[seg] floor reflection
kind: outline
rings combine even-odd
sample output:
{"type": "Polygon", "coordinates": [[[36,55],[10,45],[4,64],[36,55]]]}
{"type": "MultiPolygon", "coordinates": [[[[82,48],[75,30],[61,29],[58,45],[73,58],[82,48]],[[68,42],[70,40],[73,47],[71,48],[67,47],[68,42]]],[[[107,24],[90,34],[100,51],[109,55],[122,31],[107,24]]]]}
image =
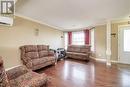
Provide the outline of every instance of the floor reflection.
{"type": "Polygon", "coordinates": [[[94,61],[96,62],[91,61],[89,62],[85,62],[77,60],[78,61],[72,60],[67,60],[63,61],[59,61],[57,65],[53,66],[50,67],[45,70],[40,71],[45,73],[52,78],[50,82],[48,87],[130,87],[130,72],[126,71],[129,69],[120,69],[120,67],[116,64],[112,64],[112,66],[110,67],[106,67],[106,64],[102,62],[94,61]]]}
{"type": "Polygon", "coordinates": [[[85,64],[76,63],[75,61],[75,65],[73,62],[72,64],[67,61],[66,60],[63,70],[63,79],[66,80],[71,80],[71,82],[76,82],[76,84],[80,84],[87,83],[91,84],[94,83],[95,77],[95,68],[93,64],[91,67],[85,64]],[[91,78],[91,80],[88,79],[91,78]]]}
{"type": "Polygon", "coordinates": [[[120,78],[122,85],[122,87],[130,87],[130,72],[123,71],[123,73],[121,73],[121,80],[120,78]]]}

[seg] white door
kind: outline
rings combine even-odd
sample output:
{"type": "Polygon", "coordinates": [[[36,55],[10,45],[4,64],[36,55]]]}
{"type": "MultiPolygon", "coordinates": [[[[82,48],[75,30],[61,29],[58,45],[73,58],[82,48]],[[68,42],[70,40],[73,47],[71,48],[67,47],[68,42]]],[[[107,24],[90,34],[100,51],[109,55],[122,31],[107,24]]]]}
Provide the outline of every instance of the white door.
{"type": "Polygon", "coordinates": [[[119,46],[119,50],[118,48],[119,51],[119,55],[118,53],[119,57],[119,62],[121,63],[130,64],[130,26],[123,26],[119,28],[119,38],[118,36],[119,42],[118,41],[119,46]]]}

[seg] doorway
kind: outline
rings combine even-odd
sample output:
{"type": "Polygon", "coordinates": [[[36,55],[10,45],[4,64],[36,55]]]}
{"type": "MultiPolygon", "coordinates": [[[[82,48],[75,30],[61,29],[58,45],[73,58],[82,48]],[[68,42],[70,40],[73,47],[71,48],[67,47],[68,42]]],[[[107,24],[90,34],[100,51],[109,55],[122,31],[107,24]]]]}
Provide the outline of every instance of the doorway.
{"type": "Polygon", "coordinates": [[[118,38],[118,62],[121,63],[126,64],[130,64],[130,25],[125,25],[127,26],[121,26],[119,27],[118,38]]]}

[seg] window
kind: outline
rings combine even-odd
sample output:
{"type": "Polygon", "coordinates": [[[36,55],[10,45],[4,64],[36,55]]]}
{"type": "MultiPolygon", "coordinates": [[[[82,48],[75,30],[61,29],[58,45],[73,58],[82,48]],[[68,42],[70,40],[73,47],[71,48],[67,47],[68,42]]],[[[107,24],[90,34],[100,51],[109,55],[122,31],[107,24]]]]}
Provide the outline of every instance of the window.
{"type": "Polygon", "coordinates": [[[85,43],[85,36],[83,31],[79,31],[81,32],[72,32],[72,44],[75,45],[84,45],[85,43]]]}
{"type": "Polygon", "coordinates": [[[68,43],[68,33],[64,33],[64,43],[65,49],[67,49],[68,43]]]}
{"type": "Polygon", "coordinates": [[[95,47],[94,40],[94,29],[92,29],[91,32],[91,51],[95,51],[95,47]]]}
{"type": "Polygon", "coordinates": [[[125,31],[124,29],[124,51],[130,51],[130,30],[126,29],[125,31]]]}

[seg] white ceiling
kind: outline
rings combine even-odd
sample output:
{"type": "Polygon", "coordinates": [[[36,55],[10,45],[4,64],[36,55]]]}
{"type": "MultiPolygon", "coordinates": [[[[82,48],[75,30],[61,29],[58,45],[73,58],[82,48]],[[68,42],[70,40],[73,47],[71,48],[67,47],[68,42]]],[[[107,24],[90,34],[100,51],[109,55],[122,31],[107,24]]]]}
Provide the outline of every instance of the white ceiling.
{"type": "Polygon", "coordinates": [[[18,0],[16,4],[16,14],[24,16],[41,22],[44,24],[45,24],[56,27],[59,29],[66,31],[79,29],[84,28],[91,26],[97,25],[98,24],[102,24],[106,22],[106,20],[109,20],[121,18],[128,16],[130,12],[130,0],[18,0]]]}

